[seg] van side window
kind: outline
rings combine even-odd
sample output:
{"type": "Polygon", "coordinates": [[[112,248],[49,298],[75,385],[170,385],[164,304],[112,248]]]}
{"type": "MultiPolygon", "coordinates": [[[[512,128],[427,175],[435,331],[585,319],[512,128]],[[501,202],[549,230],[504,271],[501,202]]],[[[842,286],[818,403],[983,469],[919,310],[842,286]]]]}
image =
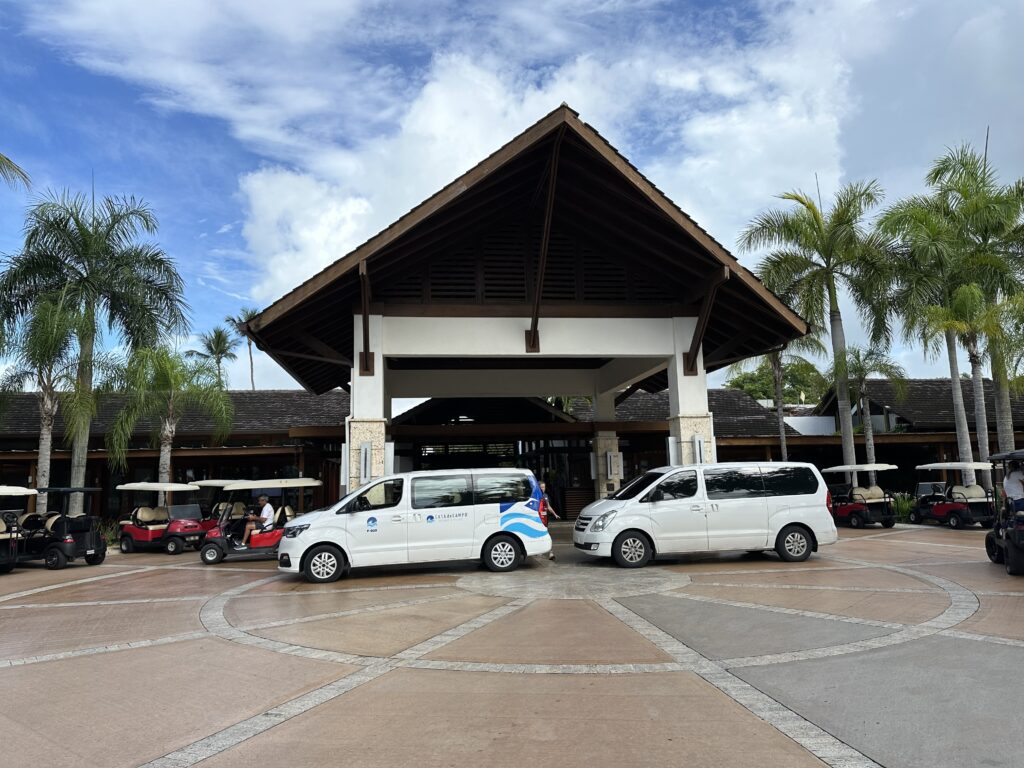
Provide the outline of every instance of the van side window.
{"type": "Polygon", "coordinates": [[[529,478],[525,475],[515,474],[497,474],[493,475],[477,475],[474,480],[475,504],[520,502],[529,500],[532,495],[532,485],[529,478]]]}
{"type": "Polygon", "coordinates": [[[379,483],[368,489],[355,500],[355,510],[373,510],[390,508],[395,506],[401,502],[404,482],[402,478],[398,478],[379,483]]]}
{"type": "Polygon", "coordinates": [[[760,471],[757,467],[734,467],[719,469],[704,469],[704,478],[708,499],[736,499],[762,497],[764,492],[760,471]]]}
{"type": "Polygon", "coordinates": [[[695,496],[697,492],[697,475],[695,471],[685,471],[674,475],[657,486],[657,489],[661,491],[663,500],[686,499],[695,496]]]}
{"type": "Polygon", "coordinates": [[[817,492],[820,484],[809,467],[774,467],[762,466],[761,471],[766,496],[812,495],[817,492]]]}
{"type": "Polygon", "coordinates": [[[439,477],[435,476],[413,478],[412,483],[412,508],[419,509],[466,506],[474,504],[470,476],[464,475],[439,477]]]}

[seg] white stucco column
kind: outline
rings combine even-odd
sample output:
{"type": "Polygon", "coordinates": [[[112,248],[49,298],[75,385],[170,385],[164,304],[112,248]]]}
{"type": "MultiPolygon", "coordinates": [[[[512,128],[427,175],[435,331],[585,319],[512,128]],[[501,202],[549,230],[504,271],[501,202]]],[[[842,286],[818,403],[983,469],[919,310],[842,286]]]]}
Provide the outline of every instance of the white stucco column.
{"type": "Polygon", "coordinates": [[[712,416],[708,409],[706,373],[703,364],[702,350],[699,351],[695,375],[685,375],[685,355],[688,351],[696,322],[696,318],[673,318],[673,329],[675,352],[669,362],[668,371],[670,410],[669,419],[670,434],[680,463],[691,463],[696,460],[693,441],[694,434],[700,436],[704,442],[704,462],[716,462],[712,416]]]}
{"type": "Polygon", "coordinates": [[[384,379],[384,362],[382,356],[383,328],[382,317],[378,315],[369,315],[369,349],[374,355],[372,373],[365,374],[360,372],[360,354],[363,350],[362,317],[357,315],[353,318],[354,328],[354,358],[351,376],[350,415],[346,419],[346,450],[348,454],[348,491],[354,490],[369,479],[383,476],[385,472],[385,454],[386,428],[390,411],[384,379]],[[369,447],[369,477],[363,477],[362,449],[365,444],[369,447]]]}
{"type": "MultiPolygon", "coordinates": [[[[618,489],[621,481],[621,477],[608,477],[608,454],[618,454],[619,446],[616,430],[599,430],[595,433],[592,443],[596,469],[595,488],[596,498],[602,498],[609,493],[618,489]]],[[[616,421],[615,412],[615,392],[595,393],[593,401],[593,417],[595,422],[612,422],[616,421]]]]}

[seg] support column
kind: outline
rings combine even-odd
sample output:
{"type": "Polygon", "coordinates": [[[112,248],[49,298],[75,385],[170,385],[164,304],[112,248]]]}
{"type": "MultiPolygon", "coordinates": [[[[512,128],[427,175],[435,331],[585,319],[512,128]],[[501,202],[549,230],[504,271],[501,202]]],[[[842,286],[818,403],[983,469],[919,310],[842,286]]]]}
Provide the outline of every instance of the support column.
{"type": "Polygon", "coordinates": [[[708,409],[707,385],[702,348],[698,351],[696,369],[694,375],[687,375],[685,356],[689,349],[696,322],[696,318],[673,318],[674,343],[675,351],[668,365],[670,412],[669,420],[670,436],[675,449],[675,460],[680,464],[694,463],[698,458],[695,454],[694,435],[703,439],[703,461],[710,464],[716,461],[712,415],[708,409]]]}
{"type": "MultiPolygon", "coordinates": [[[[608,476],[608,454],[616,454],[620,451],[617,434],[614,430],[599,430],[595,433],[592,443],[596,469],[595,488],[595,494],[598,499],[603,498],[609,493],[618,490],[621,482],[621,476],[608,476]]],[[[615,422],[615,392],[595,393],[594,399],[593,416],[595,422],[615,422]]]]}
{"type": "Polygon", "coordinates": [[[354,318],[354,365],[352,369],[350,400],[350,414],[346,419],[346,446],[348,465],[347,490],[352,491],[371,479],[382,477],[385,473],[385,450],[387,418],[390,409],[386,399],[386,388],[384,384],[384,364],[381,352],[383,327],[381,315],[369,315],[369,350],[374,356],[374,364],[368,373],[361,372],[359,362],[363,346],[362,317],[357,314],[354,318]],[[362,478],[362,458],[364,445],[369,447],[369,477],[362,478]]]}

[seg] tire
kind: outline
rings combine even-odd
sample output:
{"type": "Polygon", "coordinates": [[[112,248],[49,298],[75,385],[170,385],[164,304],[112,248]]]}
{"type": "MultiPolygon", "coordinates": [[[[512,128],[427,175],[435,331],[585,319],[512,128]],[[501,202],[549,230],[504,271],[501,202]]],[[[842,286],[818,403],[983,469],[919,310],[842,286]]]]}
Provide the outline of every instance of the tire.
{"type": "Polygon", "coordinates": [[[1003,564],[1004,560],[1004,550],[998,544],[994,533],[988,533],[985,538],[985,545],[986,553],[991,562],[998,564],[1003,564]]]}
{"type": "Polygon", "coordinates": [[[981,529],[992,529],[993,525],[994,524],[992,520],[982,520],[984,521],[979,521],[979,525],[981,529]]]}
{"type": "Polygon", "coordinates": [[[856,513],[851,513],[848,520],[848,523],[850,527],[855,529],[859,529],[863,528],[865,524],[863,519],[860,514],[856,513]]]}
{"type": "Polygon", "coordinates": [[[191,545],[193,549],[197,552],[201,550],[203,546],[202,542],[198,542],[196,543],[191,545]]]}
{"type": "Polygon", "coordinates": [[[963,523],[962,519],[960,515],[956,513],[951,513],[947,521],[947,525],[954,530],[958,530],[963,527],[963,523]]]}
{"type": "Polygon", "coordinates": [[[780,558],[787,562],[802,562],[808,559],[813,548],[813,542],[809,533],[803,527],[791,525],[782,529],[777,538],[775,549],[780,558]]]}
{"type": "Polygon", "coordinates": [[[0,574],[5,574],[9,573],[14,569],[15,565],[14,563],[4,563],[0,565],[0,574]]]}
{"type": "Polygon", "coordinates": [[[223,550],[215,544],[211,543],[203,546],[200,552],[201,561],[205,564],[212,565],[219,563],[224,559],[225,554],[223,550]]]}
{"type": "Polygon", "coordinates": [[[625,531],[616,538],[612,546],[612,556],[617,565],[624,568],[637,568],[645,566],[652,558],[652,550],[651,543],[645,535],[637,531],[625,531]]]}
{"type": "Polygon", "coordinates": [[[1024,575],[1024,552],[1011,541],[1005,540],[1004,563],[1007,574],[1012,575],[1024,575]]]}
{"type": "Polygon", "coordinates": [[[520,550],[516,540],[508,535],[499,535],[486,542],[482,556],[483,563],[491,572],[508,572],[516,569],[522,561],[520,550]]]}
{"type": "Polygon", "coordinates": [[[893,518],[886,518],[882,520],[882,524],[883,528],[893,528],[897,521],[893,518]]]}
{"type": "Polygon", "coordinates": [[[46,568],[50,570],[59,570],[67,567],[67,556],[59,549],[52,546],[44,552],[44,563],[46,568]]]}
{"type": "Polygon", "coordinates": [[[919,512],[916,510],[911,510],[908,514],[908,522],[915,525],[920,524],[923,522],[919,512]]]}
{"type": "Polygon", "coordinates": [[[86,564],[93,566],[98,565],[104,562],[106,555],[106,550],[95,553],[84,557],[86,564]]]}
{"type": "Polygon", "coordinates": [[[135,546],[133,538],[127,535],[123,535],[120,540],[120,550],[122,553],[129,554],[135,552],[135,546]]]}
{"type": "Polygon", "coordinates": [[[345,557],[336,547],[329,545],[319,545],[310,550],[306,557],[303,572],[306,580],[312,583],[330,583],[339,579],[345,570],[345,557]]]}
{"type": "Polygon", "coordinates": [[[181,554],[184,550],[184,543],[180,538],[172,537],[165,542],[164,547],[165,552],[169,555],[176,555],[181,554]]]}

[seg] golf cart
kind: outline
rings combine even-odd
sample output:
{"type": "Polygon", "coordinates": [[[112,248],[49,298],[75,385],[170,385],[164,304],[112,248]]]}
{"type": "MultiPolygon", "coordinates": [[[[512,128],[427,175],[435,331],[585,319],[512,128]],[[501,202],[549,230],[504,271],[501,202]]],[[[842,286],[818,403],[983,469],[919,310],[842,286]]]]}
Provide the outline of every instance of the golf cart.
{"type": "MultiPolygon", "coordinates": [[[[120,549],[124,554],[144,549],[162,549],[169,555],[179,555],[188,545],[199,551],[207,530],[215,525],[215,520],[208,518],[204,521],[198,502],[180,504],[168,503],[164,506],[136,506],[127,517],[119,520],[120,536],[120,549]]],[[[193,494],[201,489],[196,485],[176,483],[135,482],[115,486],[119,491],[175,494],[180,493],[193,494]]]]}
{"type": "Polygon", "coordinates": [[[83,558],[88,565],[98,565],[104,561],[108,544],[99,529],[99,519],[83,511],[71,514],[69,510],[72,495],[83,494],[83,507],[87,506],[89,499],[86,495],[101,490],[91,487],[38,488],[38,493],[46,493],[48,498],[61,498],[61,512],[38,511],[24,514],[19,520],[18,561],[43,560],[47,569],[58,570],[77,558],[83,558]]]}
{"type": "MultiPolygon", "coordinates": [[[[930,488],[925,484],[924,492],[919,495],[909,514],[909,523],[922,524],[931,520],[940,524],[946,524],[953,529],[959,529],[966,525],[977,523],[983,528],[991,528],[996,516],[995,498],[992,492],[977,484],[965,485],[934,483],[930,488]]],[[[922,472],[949,471],[961,473],[961,481],[965,471],[991,471],[991,465],[984,462],[941,462],[919,465],[915,468],[922,472]]]]}
{"type": "Polygon", "coordinates": [[[204,522],[209,520],[209,524],[204,526],[207,530],[215,525],[228,502],[224,500],[226,496],[223,491],[225,487],[241,481],[237,479],[208,479],[189,481],[189,484],[200,487],[197,500],[202,510],[204,522]]]}
{"type": "MultiPolygon", "coordinates": [[[[1024,512],[1015,512],[1010,506],[1010,500],[1006,498],[1000,510],[993,530],[986,534],[985,545],[987,555],[993,563],[1004,565],[1008,575],[1024,575],[1024,512]]],[[[1004,477],[1008,469],[1007,465],[1012,461],[1024,462],[1024,449],[994,454],[990,458],[994,465],[1003,467],[1004,477]]]]}
{"type": "Polygon", "coordinates": [[[37,495],[37,490],[16,486],[0,486],[0,544],[0,574],[7,573],[13,569],[18,559],[19,528],[18,521],[26,513],[25,502],[28,497],[37,495]]]}
{"type": "Polygon", "coordinates": [[[207,533],[205,541],[200,551],[202,563],[211,565],[219,563],[226,558],[247,560],[262,559],[276,559],[278,545],[283,535],[285,522],[296,517],[292,507],[284,503],[286,490],[322,486],[321,481],[308,478],[288,478],[283,479],[240,481],[224,487],[225,499],[217,505],[221,510],[218,524],[207,533]],[[242,542],[247,522],[260,515],[254,503],[260,494],[275,492],[280,497],[276,506],[273,527],[266,531],[253,533],[247,546],[243,547],[242,542]]]}
{"type": "MultiPolygon", "coordinates": [[[[845,523],[852,528],[861,528],[868,524],[879,523],[886,528],[892,528],[896,522],[892,496],[876,484],[867,487],[855,486],[849,483],[841,483],[828,485],[832,500],[832,514],[837,524],[845,523]]],[[[876,464],[862,464],[840,465],[820,470],[823,473],[844,473],[877,472],[898,469],[896,465],[874,463],[876,464]]]]}

